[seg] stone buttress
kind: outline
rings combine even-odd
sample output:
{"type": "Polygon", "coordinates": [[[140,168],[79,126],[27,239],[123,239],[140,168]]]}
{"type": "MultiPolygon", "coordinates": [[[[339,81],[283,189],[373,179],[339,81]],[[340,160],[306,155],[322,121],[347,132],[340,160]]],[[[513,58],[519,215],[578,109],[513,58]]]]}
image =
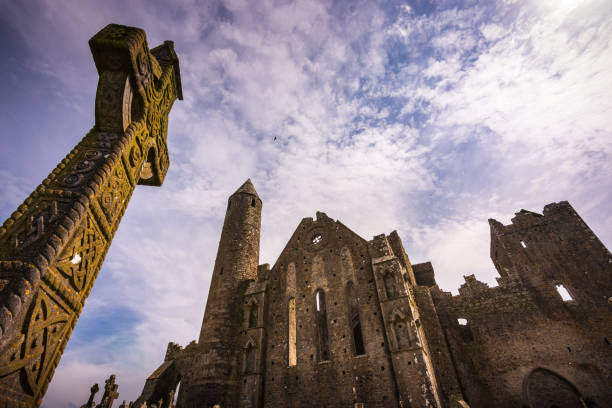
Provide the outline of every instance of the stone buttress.
{"type": "Polygon", "coordinates": [[[392,356],[392,367],[400,401],[400,406],[416,407],[437,406],[441,405],[430,351],[420,317],[420,311],[415,298],[415,280],[413,271],[396,232],[387,237],[383,234],[375,237],[367,244],[372,262],[372,268],[389,348],[392,356]],[[392,248],[392,242],[396,248],[392,248]]]}

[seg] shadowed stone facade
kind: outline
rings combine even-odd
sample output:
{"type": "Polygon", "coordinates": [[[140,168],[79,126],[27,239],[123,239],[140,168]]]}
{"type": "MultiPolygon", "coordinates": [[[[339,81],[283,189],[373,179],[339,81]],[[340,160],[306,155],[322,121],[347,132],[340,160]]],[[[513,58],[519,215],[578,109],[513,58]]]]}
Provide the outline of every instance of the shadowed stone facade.
{"type": "Polygon", "coordinates": [[[611,291],[612,256],[566,201],[545,206],[543,215],[521,210],[507,227],[491,219],[491,258],[500,275],[497,287],[490,287],[468,275],[457,296],[439,289],[431,262],[412,265],[396,232],[379,235],[368,241],[323,213],[302,220],[274,265],[258,265],[261,201],[250,180],[230,196],[199,340],[183,348],[170,342],[163,364],[146,380],[142,395],[132,406],[171,406],[179,382],[178,408],[207,407],[383,407],[562,408],[607,407],[612,399],[611,318],[611,291]],[[571,298],[563,299],[559,291],[566,289],[571,298]]]}

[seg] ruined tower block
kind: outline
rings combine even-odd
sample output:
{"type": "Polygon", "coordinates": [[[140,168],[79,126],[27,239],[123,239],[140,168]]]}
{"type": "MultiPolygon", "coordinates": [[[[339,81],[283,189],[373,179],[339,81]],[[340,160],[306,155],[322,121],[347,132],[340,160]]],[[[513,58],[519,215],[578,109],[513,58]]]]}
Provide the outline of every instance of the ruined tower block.
{"type": "Polygon", "coordinates": [[[179,405],[185,407],[197,407],[219,405],[225,408],[238,406],[236,400],[239,390],[237,382],[241,374],[241,345],[238,340],[244,319],[242,308],[242,295],[250,282],[257,279],[262,203],[249,178],[236,192],[230,196],[219,245],[198,344],[201,349],[201,358],[182,380],[179,395],[179,405]]]}
{"type": "Polygon", "coordinates": [[[567,201],[546,205],[542,214],[524,210],[518,212],[507,226],[491,218],[491,258],[500,275],[497,286],[491,287],[469,274],[456,296],[432,286],[430,290],[463,396],[472,408],[556,407],[608,407],[612,398],[610,336],[612,329],[612,312],[608,299],[612,289],[612,256],[567,201]]]}
{"type": "MultiPolygon", "coordinates": [[[[539,303],[548,308],[551,313],[556,313],[563,301],[558,291],[562,286],[571,299],[584,307],[594,309],[608,310],[610,293],[610,274],[612,270],[612,256],[608,250],[567,201],[546,205],[542,215],[526,210],[519,211],[512,220],[511,225],[505,226],[494,220],[489,220],[491,231],[491,257],[500,275],[507,280],[519,279],[536,293],[539,303]]],[[[600,314],[594,313],[588,319],[595,318],[600,314]]]]}
{"type": "Polygon", "coordinates": [[[111,241],[136,185],[161,185],[169,165],[166,139],[168,115],[176,98],[182,99],[178,60],[170,40],[149,51],[144,30],[111,24],[100,31],[89,42],[99,76],[95,107],[95,126],[75,147],[0,228],[0,407],[26,407],[39,405],[98,273],[111,241]]]}

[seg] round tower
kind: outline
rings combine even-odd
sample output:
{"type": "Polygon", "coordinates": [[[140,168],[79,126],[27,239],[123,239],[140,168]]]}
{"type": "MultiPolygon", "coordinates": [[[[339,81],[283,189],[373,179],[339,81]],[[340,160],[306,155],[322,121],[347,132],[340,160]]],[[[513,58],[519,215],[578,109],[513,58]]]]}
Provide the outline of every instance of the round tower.
{"type": "Polygon", "coordinates": [[[247,280],[256,280],[258,267],[262,202],[249,178],[237,191],[230,196],[220,240],[200,335],[198,343],[209,342],[215,338],[226,338],[227,333],[222,328],[228,326],[233,314],[239,307],[233,308],[233,303],[240,294],[237,291],[241,283],[247,280]]]}
{"type": "Polygon", "coordinates": [[[188,377],[184,379],[185,392],[178,396],[180,405],[187,407],[213,406],[217,404],[225,408],[233,406],[232,399],[235,395],[240,374],[240,345],[235,343],[239,337],[243,322],[241,302],[243,293],[250,280],[256,280],[258,267],[262,202],[249,178],[238,190],[229,197],[227,209],[220,240],[198,344],[200,350],[188,377]]]}

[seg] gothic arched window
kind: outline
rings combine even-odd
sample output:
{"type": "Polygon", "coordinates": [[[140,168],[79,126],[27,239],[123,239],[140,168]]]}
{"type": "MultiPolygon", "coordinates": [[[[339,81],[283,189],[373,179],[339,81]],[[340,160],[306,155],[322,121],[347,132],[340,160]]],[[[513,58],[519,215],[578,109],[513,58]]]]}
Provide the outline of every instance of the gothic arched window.
{"type": "Polygon", "coordinates": [[[317,356],[319,361],[325,361],[330,359],[328,332],[326,309],[325,293],[322,289],[318,289],[315,294],[315,319],[317,343],[317,356]]]}
{"type": "Polygon", "coordinates": [[[244,372],[248,374],[249,373],[254,373],[256,370],[256,349],[253,343],[250,340],[245,349],[244,354],[244,372]]]}
{"type": "Polygon", "coordinates": [[[411,343],[411,337],[410,333],[409,322],[407,321],[396,320],[393,324],[393,328],[395,333],[397,347],[400,349],[410,347],[411,343]]]}
{"type": "Polygon", "coordinates": [[[355,293],[355,289],[353,283],[349,282],[346,289],[349,308],[349,325],[350,325],[352,349],[354,355],[361,355],[365,354],[365,348],[361,325],[359,313],[359,303],[358,298],[355,293]]]}
{"type": "Polygon", "coordinates": [[[256,302],[252,302],[249,307],[248,326],[249,328],[253,328],[258,326],[258,306],[256,302]]]}
{"type": "Polygon", "coordinates": [[[296,316],[295,299],[291,298],[288,304],[289,320],[288,331],[289,329],[288,338],[289,343],[288,352],[288,366],[295,366],[297,361],[296,346],[296,316]]]}
{"type": "Polygon", "coordinates": [[[294,262],[292,262],[288,265],[287,269],[286,278],[286,295],[289,297],[294,297],[296,292],[296,267],[294,262]]]}
{"type": "Polygon", "coordinates": [[[388,300],[396,298],[399,294],[395,277],[393,271],[385,271],[383,278],[383,281],[386,295],[388,300]]]}

